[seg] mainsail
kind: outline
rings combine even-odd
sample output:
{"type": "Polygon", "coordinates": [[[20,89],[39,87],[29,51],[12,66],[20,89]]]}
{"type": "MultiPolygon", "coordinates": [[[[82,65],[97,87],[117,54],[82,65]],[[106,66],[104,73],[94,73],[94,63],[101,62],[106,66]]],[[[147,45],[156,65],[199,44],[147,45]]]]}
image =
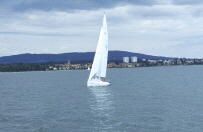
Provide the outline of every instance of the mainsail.
{"type": "Polygon", "coordinates": [[[90,80],[95,79],[97,78],[100,79],[101,77],[104,78],[106,77],[107,60],[108,56],[108,35],[107,26],[106,17],[104,13],[103,24],[103,26],[101,28],[100,34],[97,47],[92,67],[88,81],[92,81],[90,80]]]}

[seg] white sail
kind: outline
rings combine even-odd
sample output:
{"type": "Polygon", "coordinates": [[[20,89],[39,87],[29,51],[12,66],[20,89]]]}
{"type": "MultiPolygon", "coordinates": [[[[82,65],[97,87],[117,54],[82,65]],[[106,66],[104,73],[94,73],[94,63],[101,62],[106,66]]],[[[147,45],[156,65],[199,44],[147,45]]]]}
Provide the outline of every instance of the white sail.
{"type": "Polygon", "coordinates": [[[93,80],[99,80],[101,78],[105,78],[106,76],[107,63],[108,53],[108,35],[107,26],[106,17],[104,13],[103,24],[103,25],[101,29],[99,38],[97,48],[95,54],[93,63],[92,67],[88,81],[89,82],[91,82],[93,80]]]}
{"type": "Polygon", "coordinates": [[[108,58],[107,60],[108,56],[108,37],[107,24],[105,15],[104,14],[103,26],[102,30],[103,28],[103,39],[101,40],[103,52],[102,60],[100,77],[104,77],[105,79],[106,75],[107,64],[108,58]]]}

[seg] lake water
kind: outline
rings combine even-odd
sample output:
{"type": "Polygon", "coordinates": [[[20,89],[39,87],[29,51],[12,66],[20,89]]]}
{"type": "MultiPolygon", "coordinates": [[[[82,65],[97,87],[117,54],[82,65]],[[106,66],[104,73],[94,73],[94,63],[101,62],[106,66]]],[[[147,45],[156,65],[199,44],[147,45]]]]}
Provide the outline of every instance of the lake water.
{"type": "Polygon", "coordinates": [[[137,68],[107,69],[107,78],[112,81],[112,85],[107,87],[87,88],[86,83],[90,71],[84,70],[45,72],[32,72],[10,73],[0,73],[0,132],[63,132],[67,131],[76,132],[111,131],[123,132],[124,131],[153,132],[199,132],[203,130],[203,66],[174,66],[172,67],[159,67],[137,68]]]}

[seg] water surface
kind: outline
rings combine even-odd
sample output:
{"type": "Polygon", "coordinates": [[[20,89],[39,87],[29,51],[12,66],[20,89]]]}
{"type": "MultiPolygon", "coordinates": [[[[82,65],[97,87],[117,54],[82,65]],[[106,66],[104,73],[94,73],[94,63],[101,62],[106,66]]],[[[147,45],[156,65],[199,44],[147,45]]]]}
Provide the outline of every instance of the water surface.
{"type": "Polygon", "coordinates": [[[95,131],[121,131],[164,132],[178,131],[179,132],[192,131],[202,131],[203,127],[203,82],[203,66],[175,66],[171,67],[159,67],[137,68],[107,69],[107,78],[111,80],[113,84],[107,87],[89,88],[86,87],[86,82],[89,75],[89,70],[84,70],[45,72],[32,72],[10,73],[0,73],[0,131],[4,132],[35,131],[51,132],[78,131],[84,132],[95,131]]]}

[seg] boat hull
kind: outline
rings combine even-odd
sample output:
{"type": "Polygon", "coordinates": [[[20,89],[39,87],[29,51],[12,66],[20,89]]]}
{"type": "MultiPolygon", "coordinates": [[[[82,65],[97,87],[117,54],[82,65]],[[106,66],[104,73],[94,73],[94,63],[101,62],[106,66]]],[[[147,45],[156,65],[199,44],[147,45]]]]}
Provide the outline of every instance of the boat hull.
{"type": "Polygon", "coordinates": [[[100,87],[107,86],[111,84],[110,82],[96,81],[88,81],[87,84],[88,87],[100,87]]]}

